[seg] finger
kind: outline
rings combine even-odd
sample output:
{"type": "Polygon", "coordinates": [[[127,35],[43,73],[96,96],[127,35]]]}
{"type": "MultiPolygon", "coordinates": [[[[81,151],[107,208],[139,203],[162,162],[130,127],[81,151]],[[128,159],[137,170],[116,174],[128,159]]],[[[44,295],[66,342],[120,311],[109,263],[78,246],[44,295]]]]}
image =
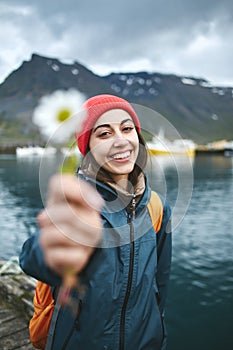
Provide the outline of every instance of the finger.
{"type": "MultiPolygon", "coordinates": [[[[58,231],[60,237],[62,233],[62,235],[77,243],[87,245],[93,246],[97,246],[101,238],[102,227],[102,223],[100,215],[95,211],[91,211],[86,208],[81,207],[77,209],[76,207],[65,204],[66,205],[58,205],[50,207],[42,212],[38,217],[38,221],[40,228],[47,232],[46,240],[51,241],[51,244],[56,244],[56,239],[54,236],[49,237],[50,231],[54,232],[58,231]]],[[[57,241],[60,245],[60,240],[57,241]]]]}
{"type": "Polygon", "coordinates": [[[83,246],[91,247],[95,248],[98,247],[101,237],[101,231],[96,233],[92,234],[83,231],[82,234],[77,234],[77,231],[70,227],[65,225],[60,224],[60,225],[56,227],[52,226],[48,228],[42,229],[39,237],[39,241],[42,248],[45,249],[52,247],[56,247],[60,246],[69,247],[74,246],[72,247],[83,246]]]}
{"type": "Polygon", "coordinates": [[[83,206],[90,207],[95,210],[99,211],[103,205],[103,200],[99,193],[90,185],[84,181],[83,181],[72,175],[65,175],[57,174],[52,177],[49,184],[49,188],[48,205],[52,205],[57,202],[62,201],[70,201],[83,206]]]}
{"type": "Polygon", "coordinates": [[[41,229],[39,237],[39,243],[40,245],[44,250],[52,248],[65,247],[63,248],[70,247],[76,247],[76,248],[81,244],[79,244],[65,235],[59,230],[56,227],[52,226],[50,227],[45,229],[41,229]]]}
{"type": "Polygon", "coordinates": [[[83,249],[84,248],[77,249],[73,248],[69,249],[61,248],[53,248],[55,249],[50,249],[45,252],[44,256],[46,264],[52,269],[62,275],[67,271],[67,268],[71,269],[77,273],[78,273],[85,267],[89,260],[91,255],[92,255],[93,251],[91,248],[87,248],[83,249]]]}

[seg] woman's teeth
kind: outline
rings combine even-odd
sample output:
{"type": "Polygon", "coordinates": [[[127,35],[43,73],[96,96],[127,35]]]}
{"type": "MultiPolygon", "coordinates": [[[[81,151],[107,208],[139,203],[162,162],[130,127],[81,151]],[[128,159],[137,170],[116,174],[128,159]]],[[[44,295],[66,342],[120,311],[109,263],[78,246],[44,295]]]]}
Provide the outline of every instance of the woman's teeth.
{"type": "Polygon", "coordinates": [[[113,157],[112,155],[112,158],[117,159],[122,159],[126,158],[130,156],[130,151],[128,151],[123,153],[117,154],[116,153],[113,157]]]}

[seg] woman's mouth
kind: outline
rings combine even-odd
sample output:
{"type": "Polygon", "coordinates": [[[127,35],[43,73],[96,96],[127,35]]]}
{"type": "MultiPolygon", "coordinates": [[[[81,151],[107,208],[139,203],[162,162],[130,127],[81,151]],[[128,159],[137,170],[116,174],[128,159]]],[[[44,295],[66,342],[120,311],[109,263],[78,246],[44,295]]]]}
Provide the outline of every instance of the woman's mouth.
{"type": "Polygon", "coordinates": [[[124,152],[115,154],[110,157],[111,159],[118,160],[125,160],[129,158],[131,153],[131,151],[126,151],[124,152]]]}

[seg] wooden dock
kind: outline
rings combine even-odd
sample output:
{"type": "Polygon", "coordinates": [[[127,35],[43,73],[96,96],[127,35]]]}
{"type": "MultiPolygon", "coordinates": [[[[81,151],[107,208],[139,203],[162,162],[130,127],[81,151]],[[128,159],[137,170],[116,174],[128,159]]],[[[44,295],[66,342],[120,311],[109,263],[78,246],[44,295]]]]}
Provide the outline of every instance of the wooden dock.
{"type": "MultiPolygon", "coordinates": [[[[0,350],[12,350],[16,349],[25,350],[30,350],[34,349],[30,342],[28,330],[28,324],[33,312],[33,306],[32,302],[36,283],[36,280],[27,276],[23,273],[19,271],[14,273],[6,271],[0,275],[0,350]]],[[[0,266],[1,268],[5,262],[0,261],[0,266]]]]}

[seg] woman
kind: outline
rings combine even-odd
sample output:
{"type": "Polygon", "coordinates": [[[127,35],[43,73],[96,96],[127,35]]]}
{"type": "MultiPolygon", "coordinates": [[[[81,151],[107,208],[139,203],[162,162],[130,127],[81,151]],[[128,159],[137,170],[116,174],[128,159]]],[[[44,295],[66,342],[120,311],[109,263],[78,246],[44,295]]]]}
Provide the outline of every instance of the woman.
{"type": "Polygon", "coordinates": [[[147,207],[151,194],[151,190],[143,171],[146,165],[147,154],[144,141],[140,133],[140,122],[132,106],[126,100],[110,95],[100,95],[90,98],[84,105],[84,114],[82,123],[77,132],[77,141],[80,151],[84,157],[78,173],[78,179],[70,175],[53,177],[50,183],[47,206],[38,217],[40,232],[24,243],[20,258],[21,267],[27,273],[52,286],[60,286],[67,276],[67,271],[78,274],[79,281],[85,292],[81,293],[79,288],[73,288],[72,297],[79,305],[78,312],[74,315],[68,307],[63,307],[59,312],[53,339],[53,349],[90,350],[94,349],[157,350],[166,348],[166,338],[163,319],[167,285],[170,271],[171,253],[171,235],[167,230],[171,212],[168,205],[163,201],[163,217],[160,231],[155,233],[147,207]],[[156,245],[156,236],[162,241],[158,261],[156,245]]]}

